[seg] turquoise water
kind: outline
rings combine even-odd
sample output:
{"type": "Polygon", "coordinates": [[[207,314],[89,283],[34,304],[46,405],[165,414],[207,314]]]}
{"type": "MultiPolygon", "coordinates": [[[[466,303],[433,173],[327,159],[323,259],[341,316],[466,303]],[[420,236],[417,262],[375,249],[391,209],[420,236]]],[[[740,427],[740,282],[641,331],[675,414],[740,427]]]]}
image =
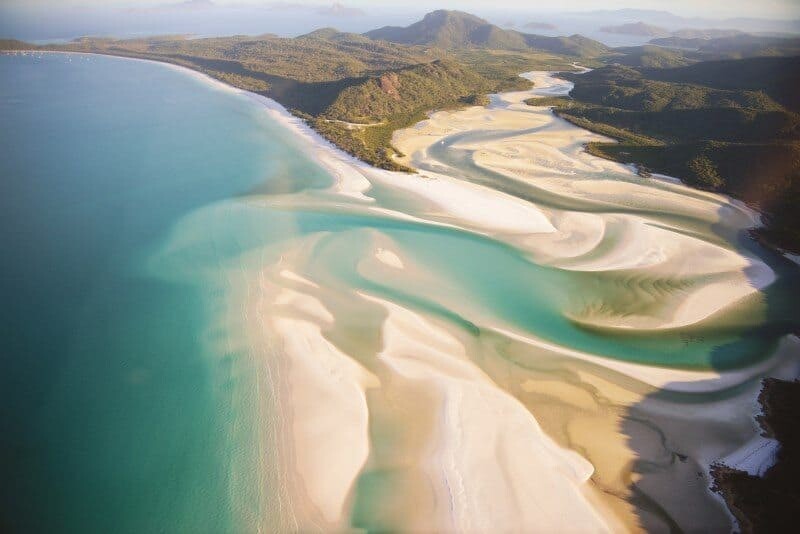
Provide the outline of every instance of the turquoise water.
{"type": "Polygon", "coordinates": [[[2,404],[3,521],[16,530],[65,531],[221,531],[235,527],[229,477],[231,457],[227,400],[215,385],[221,379],[219,366],[208,364],[218,357],[206,342],[213,284],[223,287],[226,282],[213,256],[208,258],[208,278],[203,282],[154,276],[148,259],[165,241],[178,220],[197,209],[268,186],[277,192],[330,181],[326,174],[286,141],[286,134],[259,114],[257,106],[243,97],[222,92],[197,79],[164,66],[104,57],[45,55],[40,58],[0,55],[0,238],[2,261],[2,404]]]}
{"type": "MultiPolygon", "coordinates": [[[[259,297],[256,274],[279,261],[292,244],[316,238],[299,270],[356,309],[369,309],[352,290],[367,292],[450,323],[478,338],[483,325],[501,325],[558,345],[616,359],[682,368],[736,368],[768,357],[782,335],[796,327],[797,269],[766,251],[742,242],[776,269],[778,281],[766,291],[722,315],[747,316],[744,327],[723,320],[670,332],[604,332],[580,327],[565,314],[607,301],[621,309],[651,293],[677,291],[693,280],[632,279],[628,274],[580,273],[538,265],[507,244],[466,231],[400,220],[320,193],[333,179],[293,144],[292,135],[269,119],[254,102],[162,65],[102,57],[54,54],[36,57],[0,56],[0,224],[3,352],[0,385],[2,400],[3,526],[19,531],[104,532],[207,532],[250,531],[266,517],[277,516],[284,490],[274,477],[271,400],[275,384],[260,376],[270,348],[248,343],[243,309],[231,305],[233,292],[259,297]],[[405,260],[423,266],[429,284],[408,270],[389,276],[371,276],[358,269],[376,232],[391,239],[405,260]]],[[[375,364],[375,348],[364,348],[381,334],[343,328],[333,338],[364,350],[364,365],[375,364]]],[[[373,324],[344,306],[330,311],[345,324],[373,324]]],[[[391,188],[383,184],[367,193],[389,203],[391,188]]],[[[532,351],[514,357],[522,368],[538,355],[532,351]]],[[[591,210],[576,199],[568,208],[591,210]]],[[[491,182],[491,176],[464,176],[491,182]]]]}

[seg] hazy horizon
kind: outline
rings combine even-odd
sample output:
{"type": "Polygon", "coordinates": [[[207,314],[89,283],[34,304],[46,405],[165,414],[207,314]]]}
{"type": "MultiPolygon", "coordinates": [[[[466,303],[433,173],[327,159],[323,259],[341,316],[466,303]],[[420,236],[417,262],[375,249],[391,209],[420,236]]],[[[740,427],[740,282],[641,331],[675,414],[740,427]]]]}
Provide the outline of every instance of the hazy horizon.
{"type": "MultiPolygon", "coordinates": [[[[555,7],[544,5],[531,6],[530,2],[514,0],[499,0],[491,3],[493,9],[512,9],[516,11],[547,13],[573,13],[629,9],[664,11],[681,16],[725,18],[746,17],[771,18],[778,17],[800,18],[800,3],[792,0],[765,0],[757,3],[740,1],[710,0],[699,2],[688,0],[675,0],[667,3],[662,0],[608,0],[600,4],[593,0],[564,0],[555,7]]],[[[356,8],[366,11],[379,11],[387,9],[420,10],[453,9],[485,11],[486,2],[481,0],[444,0],[434,3],[412,0],[402,1],[394,0],[378,2],[367,0],[326,1],[322,0],[292,0],[286,1],[264,0],[144,0],[140,1],[122,0],[6,0],[5,7],[24,7],[29,9],[76,8],[117,8],[166,7],[175,6],[192,7],[212,4],[218,7],[238,8],[267,7],[303,7],[316,8],[337,5],[347,8],[356,8]]]]}
{"type": "Polygon", "coordinates": [[[501,26],[518,28],[527,32],[551,35],[568,35],[579,33],[614,46],[642,44],[644,40],[629,36],[623,37],[599,31],[603,26],[640,21],[674,30],[685,27],[724,27],[753,32],[800,33],[800,4],[786,0],[771,0],[756,7],[750,2],[724,2],[720,0],[700,3],[683,0],[675,2],[612,0],[601,5],[584,0],[569,0],[559,3],[557,8],[508,0],[488,4],[472,0],[453,1],[445,0],[434,4],[419,1],[374,3],[363,0],[332,2],[295,0],[286,2],[233,0],[145,1],[112,0],[108,2],[81,0],[62,2],[43,0],[25,2],[10,0],[0,7],[0,37],[35,41],[66,40],[88,35],[127,38],[171,33],[201,36],[219,36],[237,34],[256,35],[268,33],[291,37],[329,26],[345,31],[361,33],[385,25],[408,25],[434,9],[457,9],[473,13],[501,26]],[[546,26],[524,28],[530,23],[538,23],[546,26]]]}

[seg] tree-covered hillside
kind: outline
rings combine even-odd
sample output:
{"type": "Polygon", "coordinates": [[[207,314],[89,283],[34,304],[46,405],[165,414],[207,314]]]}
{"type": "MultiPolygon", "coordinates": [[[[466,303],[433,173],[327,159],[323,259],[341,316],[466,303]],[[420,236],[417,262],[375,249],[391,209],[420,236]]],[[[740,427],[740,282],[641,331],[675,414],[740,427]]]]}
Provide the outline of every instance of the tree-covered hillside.
{"type": "Polygon", "coordinates": [[[494,84],[467,67],[451,61],[437,61],[383,74],[379,77],[370,78],[359,84],[350,86],[340,92],[336,99],[313,123],[316,129],[359,158],[389,169],[402,169],[393,159],[394,150],[391,146],[391,137],[395,130],[410,126],[424,118],[427,111],[468,104],[472,105],[480,103],[480,97],[491,90],[494,84]]]}
{"type": "Polygon", "coordinates": [[[527,34],[501,28],[473,15],[457,11],[438,10],[427,14],[422,20],[407,27],[388,26],[365,33],[370,38],[397,43],[433,46],[448,50],[470,48],[482,48],[498,50],[535,50],[579,57],[593,57],[608,51],[608,47],[597,41],[578,35],[566,37],[552,37],[527,34]]]}
{"type": "Polygon", "coordinates": [[[728,193],[765,211],[767,226],[759,232],[774,243],[791,250],[800,250],[800,170],[800,119],[796,91],[800,58],[750,58],[743,60],[704,62],[685,67],[665,69],[637,69],[616,65],[604,67],[581,75],[563,74],[576,84],[568,99],[532,99],[530,105],[552,105],[560,116],[580,126],[617,139],[619,143],[593,143],[587,148],[594,154],[624,162],[639,164],[641,169],[676,176],[697,187],[728,193]]]}

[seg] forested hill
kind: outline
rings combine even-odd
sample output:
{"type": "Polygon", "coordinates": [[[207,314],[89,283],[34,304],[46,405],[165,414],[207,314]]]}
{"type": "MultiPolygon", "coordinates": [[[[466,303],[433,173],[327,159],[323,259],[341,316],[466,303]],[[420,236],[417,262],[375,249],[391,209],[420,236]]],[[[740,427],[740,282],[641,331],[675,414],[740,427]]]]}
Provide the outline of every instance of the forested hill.
{"type": "Polygon", "coordinates": [[[433,46],[445,49],[484,48],[499,50],[535,50],[584,57],[594,57],[608,51],[608,47],[597,41],[578,35],[566,37],[552,37],[527,34],[501,28],[473,15],[458,11],[437,10],[428,14],[420,21],[406,27],[389,26],[367,32],[366,37],[402,44],[411,44],[433,46]]]}
{"type": "Polygon", "coordinates": [[[563,74],[576,84],[568,99],[531,100],[532,105],[553,105],[560,116],[580,126],[618,139],[620,143],[592,143],[588,149],[597,155],[641,166],[643,175],[653,171],[678,177],[697,187],[727,193],[765,211],[767,225],[760,234],[783,248],[800,252],[800,151],[800,118],[796,88],[800,82],[800,57],[779,58],[763,57],[738,60],[703,62],[679,68],[634,68],[618,65],[603,67],[582,75],[563,74]]]}
{"type": "Polygon", "coordinates": [[[800,112],[800,55],[793,57],[757,57],[733,60],[708,61],[679,68],[663,69],[643,69],[642,73],[650,79],[689,84],[694,84],[718,89],[737,90],[762,91],[789,109],[800,112]]]}

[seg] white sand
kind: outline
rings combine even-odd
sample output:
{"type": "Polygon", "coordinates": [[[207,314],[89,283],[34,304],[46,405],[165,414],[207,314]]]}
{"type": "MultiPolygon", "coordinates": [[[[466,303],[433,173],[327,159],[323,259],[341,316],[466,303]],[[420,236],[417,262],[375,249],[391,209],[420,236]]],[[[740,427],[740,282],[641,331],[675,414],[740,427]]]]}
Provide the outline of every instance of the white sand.
{"type": "MultiPolygon", "coordinates": [[[[310,500],[328,524],[341,526],[346,524],[345,504],[350,496],[356,478],[365,464],[369,452],[368,421],[369,416],[365,396],[365,388],[378,386],[377,378],[322,337],[319,324],[331,324],[333,317],[320,301],[306,294],[283,288],[276,295],[272,306],[276,308],[269,316],[263,318],[265,327],[279,336],[284,355],[290,365],[288,374],[295,469],[310,500]],[[294,317],[299,312],[306,315],[312,320],[302,320],[294,317]]],[[[305,529],[315,525],[300,525],[305,529]]]]}
{"type": "Polygon", "coordinates": [[[584,494],[585,484],[593,472],[592,465],[575,453],[558,446],[544,433],[530,413],[515,399],[499,388],[465,356],[464,349],[457,340],[410,311],[383,300],[370,298],[386,307],[390,315],[384,323],[384,348],[378,357],[405,380],[420,383],[438,399],[436,436],[431,445],[430,457],[423,461],[437,496],[437,523],[429,525],[432,530],[471,532],[504,531],[562,531],[567,525],[575,532],[609,532],[609,527],[584,494]]]}
{"type": "MultiPolygon", "coordinates": [[[[787,338],[774,358],[748,369],[723,373],[686,371],[626,363],[566,349],[523,333],[494,329],[545,363],[542,370],[515,368],[472,339],[471,345],[426,317],[388,301],[361,294],[365,301],[382,309],[386,317],[310,276],[301,260],[287,258],[261,289],[265,301],[257,327],[280,340],[280,359],[286,363],[287,432],[297,508],[307,502],[312,511],[299,515],[299,530],[346,529],[356,481],[370,469],[402,472],[415,482],[397,482],[398,516],[420,531],[483,531],[592,532],[638,528],[635,512],[628,501],[634,461],[641,456],[665,469],[664,488],[696,476],[694,469],[729,453],[728,444],[751,434],[746,407],[756,389],[755,379],[763,374],[796,371],[782,366],[797,349],[797,338],[787,338]],[[345,322],[357,337],[368,321],[380,321],[382,347],[370,359],[360,360],[338,347],[326,336],[345,322]],[[371,442],[372,427],[383,418],[415,431],[395,437],[422,443],[389,460],[382,457],[393,444],[371,442]],[[682,410],[679,404],[646,396],[663,388],[686,395],[718,391],[740,385],[745,393],[682,410]],[[644,442],[634,449],[621,427],[625,410],[635,406],[648,416],[654,428],[675,442],[664,442],[652,427],[641,430],[644,442]],[[670,471],[677,450],[692,453],[692,462],[670,471]],[[692,434],[690,423],[701,416],[708,427],[692,434]],[[333,302],[346,302],[342,309],[323,301],[323,294],[333,302]],[[419,421],[433,420],[429,434],[419,421]]],[[[374,169],[340,152],[272,100],[240,91],[262,104],[267,114],[293,132],[300,146],[337,178],[331,191],[345,206],[369,209],[387,216],[450,225],[493,236],[520,248],[536,261],[569,271],[612,274],[640,300],[653,299],[657,304],[641,312],[620,308],[611,313],[564,311],[577,321],[612,328],[667,328],[700,323],[771,283],[774,273],[758,259],[744,257],[715,239],[712,223],[733,232],[754,223],[754,214],[721,196],[697,192],[666,180],[643,182],[628,167],[589,156],[581,146],[600,137],[555,119],[548,110],[522,104],[531,94],[562,94],[570,85],[539,72],[536,90],[493,96],[491,107],[433,114],[430,119],[396,135],[395,143],[422,172],[413,176],[374,169]],[[449,166],[432,158],[430,149],[457,132],[492,131],[492,139],[465,138],[453,148],[468,153],[475,167],[493,172],[503,186],[528,188],[557,205],[521,200],[511,194],[448,176],[449,166]],[[373,183],[406,195],[403,202],[369,196],[373,183]],[[675,281],[680,290],[655,294],[653,281],[675,281]]],[[[414,274],[419,266],[388,240],[376,239],[368,258],[356,258],[360,271],[387,277],[414,274]]],[[[660,503],[677,517],[704,517],[703,487],[660,503]]],[[[480,325],[489,333],[494,325],[480,325]]]]}
{"type": "MultiPolygon", "coordinates": [[[[687,224],[721,225],[733,233],[757,224],[756,214],[723,196],[694,191],[678,184],[639,179],[628,167],[586,154],[582,147],[588,141],[603,139],[553,116],[548,108],[535,108],[523,103],[532,95],[565,95],[572,85],[543,73],[532,73],[537,89],[498,95],[490,108],[475,107],[453,112],[439,112],[412,128],[397,132],[392,142],[406,155],[400,162],[423,169],[423,176],[443,167],[430,151],[457,134],[479,132],[473,137],[461,135],[453,148],[469,155],[476,166],[523,185],[529,184],[581,209],[601,208],[604,212],[592,213],[547,209],[547,218],[542,210],[527,202],[523,203],[540,216],[520,213],[519,220],[536,221],[524,238],[511,238],[513,243],[526,249],[537,262],[575,271],[622,272],[634,284],[630,290],[641,292],[642,299],[658,299],[659,305],[640,311],[629,309],[609,314],[605,305],[603,315],[590,310],[578,314],[567,312],[573,320],[587,325],[624,329],[666,329],[694,325],[766,287],[774,280],[774,274],[762,261],[716,244],[713,232],[697,235],[697,228],[666,228],[654,215],[669,214],[687,219],[687,224]],[[658,279],[677,281],[682,289],[652,296],[649,281],[658,279]],[[642,211],[642,215],[614,213],[613,209],[642,211]],[[608,179],[609,171],[623,179],[608,179]],[[496,134],[487,140],[484,132],[496,134]]],[[[436,200],[439,206],[465,219],[461,211],[481,212],[493,217],[516,218],[502,192],[493,194],[496,203],[504,202],[509,207],[495,207],[488,198],[472,205],[463,196],[443,195],[436,200]]],[[[425,182],[409,181],[399,187],[425,189],[425,182]]],[[[504,230],[503,224],[495,224],[494,231],[504,230]]]]}
{"type": "Polygon", "coordinates": [[[762,476],[776,462],[776,455],[780,446],[779,442],[771,438],[756,435],[753,439],[740,449],[729,455],[721,459],[720,462],[732,468],[746,472],[754,476],[762,476]]]}
{"type": "Polygon", "coordinates": [[[378,248],[375,255],[378,260],[387,265],[394,268],[398,269],[402,269],[404,266],[402,261],[397,254],[392,251],[388,249],[382,248],[378,248]]]}

